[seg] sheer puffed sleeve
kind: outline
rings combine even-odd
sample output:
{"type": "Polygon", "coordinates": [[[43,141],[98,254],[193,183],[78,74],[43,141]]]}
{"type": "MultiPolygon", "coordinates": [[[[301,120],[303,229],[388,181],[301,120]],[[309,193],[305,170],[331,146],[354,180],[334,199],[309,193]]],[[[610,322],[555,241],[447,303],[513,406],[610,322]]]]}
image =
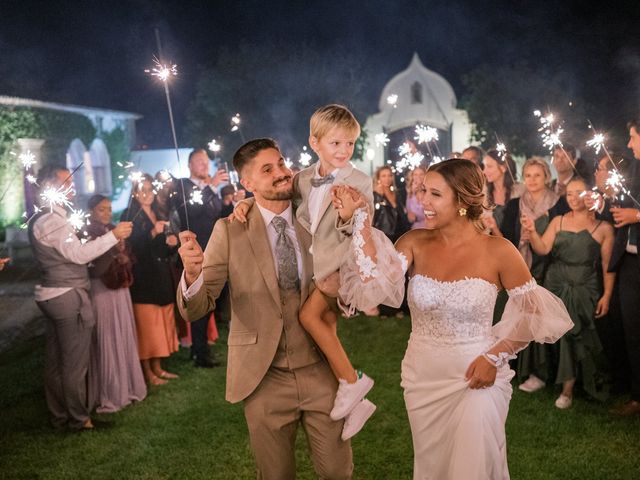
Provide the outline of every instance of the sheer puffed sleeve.
{"type": "Polygon", "coordinates": [[[499,341],[484,355],[500,366],[506,359],[515,358],[514,354],[523,349],[532,341],[540,343],[554,343],[573,327],[573,323],[562,300],[549,291],[542,287],[533,279],[521,286],[508,290],[509,298],[501,320],[492,329],[492,333],[499,341]]]}
{"type": "Polygon", "coordinates": [[[348,316],[352,315],[358,310],[364,311],[374,308],[381,304],[397,307],[401,304],[404,297],[404,280],[407,267],[407,260],[401,253],[397,252],[390,240],[380,231],[370,226],[370,217],[366,210],[361,208],[354,213],[353,230],[352,238],[349,249],[340,268],[340,281],[339,298],[342,311],[348,316]]]}

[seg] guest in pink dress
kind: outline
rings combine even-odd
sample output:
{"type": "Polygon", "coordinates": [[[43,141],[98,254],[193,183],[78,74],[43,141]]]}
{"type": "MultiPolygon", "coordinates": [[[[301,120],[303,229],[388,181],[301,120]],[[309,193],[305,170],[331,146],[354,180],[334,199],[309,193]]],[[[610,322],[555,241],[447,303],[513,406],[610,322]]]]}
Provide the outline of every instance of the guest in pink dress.
{"type": "MultiPolygon", "coordinates": [[[[124,242],[120,241],[117,245],[90,264],[91,296],[96,322],[96,341],[94,345],[90,382],[98,412],[116,412],[133,402],[143,400],[147,392],[146,386],[139,360],[135,325],[129,288],[132,280],[131,261],[124,242]]],[[[87,232],[90,238],[96,238],[106,233],[113,228],[111,200],[101,195],[95,195],[87,202],[91,217],[87,232]]]]}

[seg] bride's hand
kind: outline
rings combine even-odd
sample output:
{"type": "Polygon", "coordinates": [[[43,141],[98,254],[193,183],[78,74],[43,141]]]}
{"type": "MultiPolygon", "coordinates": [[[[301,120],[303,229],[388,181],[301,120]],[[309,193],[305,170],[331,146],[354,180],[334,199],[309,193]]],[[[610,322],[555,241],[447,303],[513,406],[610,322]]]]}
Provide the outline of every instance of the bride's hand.
{"type": "Polygon", "coordinates": [[[469,388],[474,389],[486,388],[492,386],[495,381],[497,370],[497,368],[493,365],[483,356],[478,356],[469,366],[465,374],[465,378],[469,383],[469,388]]]}

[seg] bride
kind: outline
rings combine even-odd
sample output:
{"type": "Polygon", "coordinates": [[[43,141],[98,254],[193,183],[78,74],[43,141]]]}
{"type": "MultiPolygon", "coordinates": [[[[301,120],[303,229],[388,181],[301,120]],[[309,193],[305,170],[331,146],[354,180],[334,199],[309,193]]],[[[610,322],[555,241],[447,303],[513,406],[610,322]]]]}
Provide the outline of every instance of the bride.
{"type": "Polygon", "coordinates": [[[370,226],[370,218],[358,193],[349,187],[337,187],[333,194],[336,207],[355,211],[352,250],[341,270],[340,299],[354,310],[365,310],[382,302],[395,306],[400,305],[404,292],[404,273],[409,272],[408,300],[411,311],[412,330],[402,367],[402,385],[412,433],[414,452],[414,479],[508,479],[505,426],[512,389],[510,382],[514,374],[507,361],[531,341],[553,343],[573,326],[561,300],[536,284],[518,251],[505,239],[484,234],[480,218],[484,209],[484,176],[480,169],[469,160],[454,159],[430,166],[425,178],[422,200],[427,228],[410,231],[398,240],[394,249],[382,234],[370,226]],[[504,288],[510,294],[501,322],[492,327],[492,316],[497,293],[504,288]]]}

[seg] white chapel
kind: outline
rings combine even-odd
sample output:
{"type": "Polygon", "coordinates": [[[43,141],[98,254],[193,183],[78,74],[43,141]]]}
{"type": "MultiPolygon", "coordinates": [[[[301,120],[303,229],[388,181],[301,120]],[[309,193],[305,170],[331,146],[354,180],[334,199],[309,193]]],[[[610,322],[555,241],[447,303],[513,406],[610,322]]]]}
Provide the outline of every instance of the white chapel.
{"type": "Polygon", "coordinates": [[[454,90],[445,78],[424,66],[417,53],[415,53],[407,69],[394,76],[383,89],[379,101],[379,112],[369,117],[364,127],[367,137],[363,171],[371,173],[378,167],[386,163],[395,163],[402,157],[398,150],[403,144],[407,144],[424,155],[423,164],[428,165],[434,156],[445,158],[453,151],[461,151],[469,145],[471,128],[466,111],[457,108],[457,100],[454,90]],[[415,129],[419,125],[437,129],[438,140],[427,144],[417,142],[415,129]],[[381,138],[386,138],[386,142],[380,142],[381,138]]]}

